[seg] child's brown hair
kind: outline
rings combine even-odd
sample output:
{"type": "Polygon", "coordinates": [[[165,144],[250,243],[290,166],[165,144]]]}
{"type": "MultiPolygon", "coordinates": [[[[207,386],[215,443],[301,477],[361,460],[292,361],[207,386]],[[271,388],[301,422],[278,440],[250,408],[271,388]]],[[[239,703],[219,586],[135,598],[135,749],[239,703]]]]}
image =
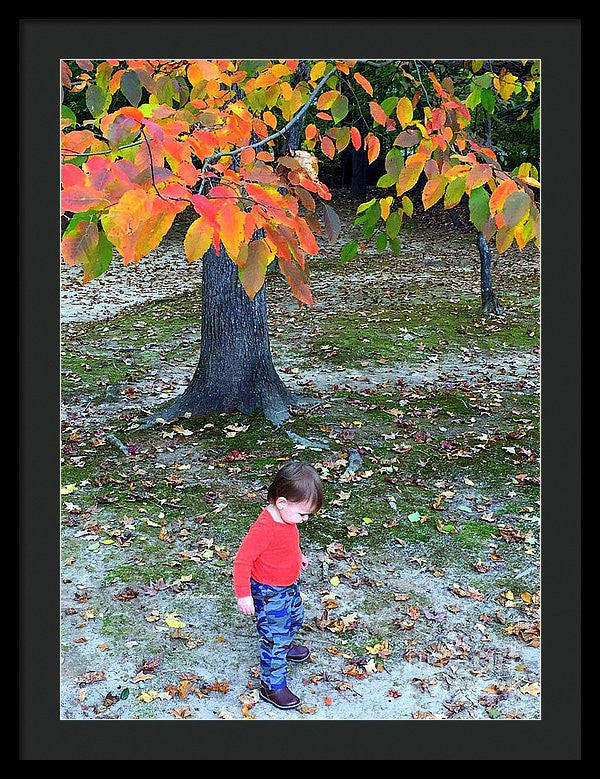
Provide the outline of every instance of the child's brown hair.
{"type": "Polygon", "coordinates": [[[322,505],[322,487],[320,479],[315,469],[310,465],[297,461],[290,461],[280,468],[268,490],[267,496],[269,503],[274,504],[278,497],[283,497],[294,502],[310,501],[314,512],[319,511],[322,505]]]}

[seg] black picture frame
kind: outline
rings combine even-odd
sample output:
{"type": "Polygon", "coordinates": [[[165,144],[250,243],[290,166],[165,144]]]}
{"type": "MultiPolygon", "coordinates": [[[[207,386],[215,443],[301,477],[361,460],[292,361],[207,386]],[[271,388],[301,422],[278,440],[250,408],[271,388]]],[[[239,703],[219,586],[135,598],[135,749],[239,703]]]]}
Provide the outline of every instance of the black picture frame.
{"type": "Polygon", "coordinates": [[[20,501],[19,758],[29,760],[451,760],[580,759],[581,637],[580,571],[581,251],[580,242],[581,122],[581,19],[260,19],[19,19],[19,250],[19,495],[20,501]],[[539,58],[542,62],[542,619],[542,716],[540,721],[370,721],[254,722],[71,721],[59,720],[59,549],[60,481],[59,167],[58,163],[59,59],[125,57],[193,57],[420,58],[539,58]]]}

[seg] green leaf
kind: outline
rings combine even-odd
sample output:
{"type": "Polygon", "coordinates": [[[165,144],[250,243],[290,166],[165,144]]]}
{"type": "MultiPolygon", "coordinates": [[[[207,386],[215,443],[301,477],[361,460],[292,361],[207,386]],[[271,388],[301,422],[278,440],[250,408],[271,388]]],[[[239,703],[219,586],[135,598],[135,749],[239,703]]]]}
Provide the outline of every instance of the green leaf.
{"type": "Polygon", "coordinates": [[[387,245],[387,235],[384,233],[379,233],[375,241],[376,248],[379,252],[383,252],[387,245]]]}
{"type": "Polygon", "coordinates": [[[139,105],[142,95],[142,87],[138,76],[136,72],[132,70],[128,70],[122,75],[120,83],[120,89],[123,94],[130,104],[136,107],[139,105]]]}
{"type": "Polygon", "coordinates": [[[410,219],[413,213],[414,207],[412,202],[408,196],[404,195],[401,201],[403,210],[410,219]]]}
{"type": "Polygon", "coordinates": [[[480,76],[474,77],[473,82],[482,89],[486,89],[492,86],[492,76],[489,72],[480,76]]]}
{"type": "Polygon", "coordinates": [[[107,62],[103,62],[99,64],[96,70],[96,83],[101,90],[106,91],[108,88],[113,69],[113,66],[107,62]]]}
{"type": "Polygon", "coordinates": [[[365,224],[363,228],[363,235],[366,239],[370,239],[373,235],[377,227],[377,224],[365,224]]]}
{"type": "Polygon", "coordinates": [[[332,116],[335,124],[338,124],[341,120],[345,118],[348,113],[349,109],[349,103],[348,98],[344,95],[340,94],[331,107],[330,110],[332,116]]]}
{"type": "Polygon", "coordinates": [[[90,221],[97,222],[99,216],[98,212],[89,210],[91,211],[82,212],[74,214],[64,232],[63,235],[66,236],[74,229],[78,222],[84,220],[90,222],[90,221]]]}
{"type": "Polygon", "coordinates": [[[502,213],[504,221],[507,227],[513,227],[519,223],[525,216],[528,212],[531,205],[531,198],[524,192],[518,191],[512,193],[506,200],[502,213]]]}
{"type": "Polygon", "coordinates": [[[494,94],[491,90],[487,89],[482,89],[481,94],[481,104],[488,114],[493,114],[495,105],[495,98],[494,94]]]}
{"type": "Polygon", "coordinates": [[[402,246],[400,238],[397,237],[390,240],[389,245],[391,250],[395,256],[400,257],[401,255],[402,246]]]}
{"type": "Polygon", "coordinates": [[[106,92],[96,85],[92,84],[87,89],[85,99],[87,108],[95,119],[99,117],[105,112],[105,107],[108,97],[106,92]]]}
{"type": "Polygon", "coordinates": [[[61,109],[61,118],[70,119],[73,125],[76,125],[76,116],[72,110],[68,107],[62,104],[61,109]]]}
{"type": "Polygon", "coordinates": [[[490,196],[483,186],[473,190],[469,198],[469,204],[470,220],[474,225],[480,232],[483,226],[490,216],[489,211],[489,200],[490,196]]]}
{"type": "Polygon", "coordinates": [[[415,512],[408,515],[409,522],[410,521],[414,523],[415,522],[419,522],[421,518],[421,516],[419,512],[415,512]]]}
{"type": "Polygon", "coordinates": [[[382,175],[377,182],[377,187],[382,188],[386,188],[394,185],[396,180],[396,179],[392,177],[389,173],[382,175]]]}
{"type": "Polygon", "coordinates": [[[124,688],[126,689],[123,689],[120,695],[120,700],[126,700],[128,697],[130,692],[129,688],[124,688]]]}
{"type": "Polygon", "coordinates": [[[475,108],[481,101],[481,91],[482,93],[481,87],[475,86],[472,91],[467,98],[465,102],[466,107],[471,110],[475,108]]]}
{"type": "Polygon", "coordinates": [[[501,712],[495,708],[491,708],[487,710],[488,716],[493,719],[500,718],[503,716],[501,712]]]}
{"type": "Polygon", "coordinates": [[[359,205],[357,209],[357,214],[361,213],[365,211],[369,208],[376,202],[376,198],[374,198],[369,201],[365,203],[359,205]]]}
{"type": "Polygon", "coordinates": [[[394,182],[397,181],[399,175],[404,165],[404,156],[402,151],[397,148],[392,148],[387,154],[385,160],[385,167],[387,174],[391,177],[394,182]]]}
{"type": "Polygon", "coordinates": [[[342,262],[346,262],[355,257],[358,252],[359,246],[358,241],[353,239],[344,246],[342,250],[340,258],[342,262]]]}
{"type": "Polygon", "coordinates": [[[381,215],[381,210],[379,201],[375,201],[370,207],[366,213],[366,226],[374,226],[378,222],[381,215]]]}
{"type": "Polygon", "coordinates": [[[449,183],[444,196],[444,208],[449,209],[456,205],[461,199],[465,191],[466,180],[466,176],[459,176],[451,181],[449,183]]]}
{"type": "Polygon", "coordinates": [[[387,98],[380,103],[381,107],[385,113],[389,117],[395,110],[396,106],[398,102],[398,97],[391,97],[387,98]]]}
{"type": "Polygon", "coordinates": [[[240,63],[239,68],[244,71],[250,76],[254,76],[256,72],[265,66],[269,61],[256,59],[257,60],[244,60],[240,63]]]}
{"type": "Polygon", "coordinates": [[[540,107],[538,106],[535,110],[532,117],[532,123],[533,127],[535,130],[539,130],[540,126],[540,107]]]}
{"type": "Polygon", "coordinates": [[[394,239],[398,234],[401,228],[402,220],[401,214],[394,210],[389,216],[386,222],[386,232],[390,239],[394,239]]]}
{"type": "Polygon", "coordinates": [[[173,79],[169,76],[164,76],[158,80],[157,85],[156,97],[160,103],[164,103],[171,106],[174,93],[173,86],[173,79]]]}

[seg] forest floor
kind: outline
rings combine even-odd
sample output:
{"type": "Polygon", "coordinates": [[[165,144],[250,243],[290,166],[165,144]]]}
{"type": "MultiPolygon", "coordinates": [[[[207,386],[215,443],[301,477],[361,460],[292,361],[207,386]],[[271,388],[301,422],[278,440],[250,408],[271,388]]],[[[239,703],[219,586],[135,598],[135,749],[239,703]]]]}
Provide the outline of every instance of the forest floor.
{"type": "Polygon", "coordinates": [[[456,229],[436,207],[404,226],[402,258],[370,248],[343,265],[337,257],[352,233],[353,205],[337,196],[344,232],[337,246],[326,246],[311,262],[314,309],[299,308],[278,275],[268,277],[270,337],[275,366],[288,386],[318,400],[318,406],[298,408],[280,429],[260,417],[234,414],[184,419],[143,431],[137,427],[145,415],[179,394],[193,373],[199,354],[201,265],[188,265],[182,252],[184,217],[170,240],[135,267],[123,268],[116,259],[104,277],[82,287],[78,268],[61,268],[62,365],[61,712],[62,719],[535,719],[540,718],[539,255],[536,249],[510,250],[495,260],[492,280],[506,311],[499,317],[480,314],[478,256],[473,233],[456,229]],[[258,699],[258,641],[253,620],[238,613],[232,591],[232,561],[241,539],[266,502],[266,489],[281,462],[298,457],[316,466],[324,483],[324,509],[300,529],[303,550],[312,563],[300,579],[306,614],[300,640],[311,648],[310,662],[290,668],[289,685],[304,701],[299,711],[281,712],[258,699]],[[352,449],[362,456],[360,471],[345,476],[352,449]],[[329,448],[319,449],[290,440],[287,431],[329,448]]]}

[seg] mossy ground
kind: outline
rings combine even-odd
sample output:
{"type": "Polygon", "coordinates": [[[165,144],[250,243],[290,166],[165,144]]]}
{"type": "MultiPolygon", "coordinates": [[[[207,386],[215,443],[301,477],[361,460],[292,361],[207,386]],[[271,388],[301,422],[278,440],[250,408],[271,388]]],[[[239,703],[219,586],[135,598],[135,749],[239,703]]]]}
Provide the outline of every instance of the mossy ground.
{"type": "MultiPolygon", "coordinates": [[[[313,382],[299,388],[320,399],[316,407],[298,409],[281,430],[259,417],[234,413],[182,420],[143,431],[134,422],[143,406],[157,407],[176,392],[177,377],[191,374],[198,356],[200,324],[197,297],[190,294],[146,304],[102,322],[71,324],[63,328],[63,401],[68,412],[63,427],[62,576],[66,612],[62,644],[66,667],[71,674],[122,663],[119,685],[127,684],[137,692],[114,708],[123,717],[169,716],[175,702],[136,700],[142,689],[131,683],[142,658],[163,651],[172,675],[203,668],[206,674],[234,675],[222,647],[230,646],[237,632],[254,648],[253,629],[236,610],[231,585],[232,560],[240,540],[265,503],[266,490],[277,468],[288,459],[301,458],[320,471],[324,485],[324,510],[300,529],[305,550],[313,562],[305,579],[309,637],[317,647],[332,643],[351,655],[365,654],[366,646],[388,638],[397,648],[385,664],[393,673],[403,673],[402,647],[443,638],[453,617],[464,635],[481,637],[478,626],[487,625],[504,605],[500,595],[507,590],[538,596],[539,398],[530,370],[523,378],[513,367],[538,345],[537,258],[496,270],[507,312],[503,317],[482,317],[476,295],[476,267],[465,257],[470,245],[463,235],[448,234],[441,244],[430,244],[426,226],[411,228],[406,260],[401,265],[391,256],[363,256],[361,265],[342,265],[326,256],[314,262],[313,279],[320,301],[313,310],[296,310],[280,295],[281,281],[274,278],[270,305],[272,351],[283,377],[302,379],[307,365],[323,379],[317,392],[313,382]],[[408,384],[401,373],[382,382],[328,387],[327,376],[331,367],[376,376],[379,368],[418,365],[431,358],[453,367],[452,377],[408,384]],[[435,622],[420,618],[412,631],[398,628],[405,604],[392,600],[398,589],[410,591],[411,604],[436,613],[458,599],[448,591],[448,585],[472,586],[485,599],[460,598],[460,615],[447,612],[448,620],[435,622]],[[342,636],[322,631],[315,626],[324,590],[340,599],[340,613],[358,611],[362,624],[342,636]],[[178,615],[192,639],[204,642],[190,650],[174,638],[166,614],[178,615]],[[357,475],[344,478],[350,450],[359,451],[363,462],[357,475]],[[285,431],[325,444],[329,449],[301,448],[285,431]],[[348,557],[340,560],[326,549],[333,541],[343,544],[348,557]],[[110,432],[129,448],[127,456],[110,441],[110,432]],[[130,601],[114,599],[128,587],[137,593],[130,601]],[[479,373],[470,370],[474,359],[487,368],[479,373]],[[117,395],[107,404],[107,391],[116,385],[117,395]],[[124,642],[137,641],[133,657],[124,642]]],[[[67,684],[63,705],[72,717],[106,716],[108,711],[96,694],[77,702],[67,684]]],[[[487,629],[497,652],[509,646],[530,653],[531,650],[496,621],[487,629]]],[[[534,609],[524,600],[508,614],[533,621],[534,609]]],[[[216,717],[213,699],[194,703],[199,716],[216,717]]],[[[511,701],[527,716],[538,717],[528,700],[511,701]]],[[[476,705],[468,716],[486,716],[476,705]]],[[[238,695],[227,698],[233,712],[238,695]]],[[[321,715],[335,716],[336,704],[321,715]]]]}

